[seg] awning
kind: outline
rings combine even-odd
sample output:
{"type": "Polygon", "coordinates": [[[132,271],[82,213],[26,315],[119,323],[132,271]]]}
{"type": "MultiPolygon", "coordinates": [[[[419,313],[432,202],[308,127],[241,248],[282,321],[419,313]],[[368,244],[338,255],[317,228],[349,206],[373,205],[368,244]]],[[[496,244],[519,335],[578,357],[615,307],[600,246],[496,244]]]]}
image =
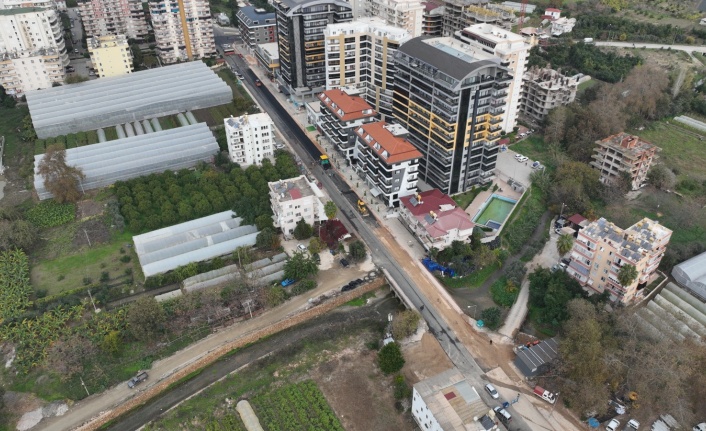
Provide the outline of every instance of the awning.
{"type": "Polygon", "coordinates": [[[372,187],[370,191],[373,196],[374,197],[378,197],[382,192],[376,187],[372,187]]]}

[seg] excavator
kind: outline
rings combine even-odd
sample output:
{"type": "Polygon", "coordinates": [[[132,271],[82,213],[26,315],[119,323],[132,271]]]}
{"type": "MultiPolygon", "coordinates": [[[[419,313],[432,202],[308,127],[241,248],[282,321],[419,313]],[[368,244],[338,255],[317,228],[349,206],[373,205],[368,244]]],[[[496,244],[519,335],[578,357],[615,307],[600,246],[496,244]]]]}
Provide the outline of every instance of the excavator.
{"type": "Polygon", "coordinates": [[[366,206],[365,202],[360,199],[357,200],[359,201],[357,201],[359,213],[363,216],[367,216],[369,214],[366,206]]]}

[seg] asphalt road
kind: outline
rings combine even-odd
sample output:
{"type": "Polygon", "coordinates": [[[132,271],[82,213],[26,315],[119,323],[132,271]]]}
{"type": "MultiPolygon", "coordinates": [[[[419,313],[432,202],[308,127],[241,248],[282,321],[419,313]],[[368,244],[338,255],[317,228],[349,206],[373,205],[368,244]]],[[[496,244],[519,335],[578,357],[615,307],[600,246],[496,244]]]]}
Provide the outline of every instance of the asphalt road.
{"type": "Polygon", "coordinates": [[[113,423],[107,431],[130,431],[137,430],[151,420],[159,418],[163,414],[186,399],[246,365],[270,355],[276,356],[293,353],[302,347],[301,339],[326,341],[333,339],[343,332],[358,328],[362,329],[387,324],[387,313],[396,311],[399,307],[399,303],[391,298],[386,298],[368,306],[337,310],[286,331],[281,332],[255,344],[251,345],[228,357],[206,368],[199,374],[190,380],[170,391],[166,392],[113,423]]]}
{"type": "MultiPolygon", "coordinates": [[[[369,224],[359,215],[351,200],[346,198],[351,192],[347,184],[337,175],[327,176],[319,166],[312,170],[313,175],[321,182],[340,211],[341,219],[348,228],[352,227],[371,250],[373,261],[377,266],[387,269],[394,280],[413,303],[427,323],[430,329],[454,364],[478,389],[486,383],[482,377],[484,373],[466,348],[461,343],[433,305],[421,292],[417,285],[403,272],[401,264],[392,257],[392,253],[386,248],[369,224]]],[[[318,162],[321,153],[288,112],[284,109],[265,85],[258,87],[254,84],[256,77],[244,60],[236,56],[227,56],[227,62],[243,73],[245,83],[263,110],[269,114],[280,132],[288,141],[303,162],[309,164],[318,162]]],[[[509,430],[531,430],[531,428],[516,414],[509,430]]],[[[484,391],[478,391],[489,406],[497,405],[484,391]]]]}
{"type": "Polygon", "coordinates": [[[706,46],[698,45],[677,45],[661,44],[637,42],[608,42],[596,41],[595,46],[607,46],[629,48],[662,49],[678,50],[688,52],[695,52],[706,53],[706,46]]]}

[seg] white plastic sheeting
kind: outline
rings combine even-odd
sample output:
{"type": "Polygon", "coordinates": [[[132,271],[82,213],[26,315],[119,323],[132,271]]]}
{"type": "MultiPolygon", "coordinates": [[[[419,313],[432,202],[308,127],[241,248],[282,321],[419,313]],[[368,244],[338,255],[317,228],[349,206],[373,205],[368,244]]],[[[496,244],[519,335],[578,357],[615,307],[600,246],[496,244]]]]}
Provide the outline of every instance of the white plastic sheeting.
{"type": "Polygon", "coordinates": [[[98,79],[81,83],[26,92],[26,97],[35,129],[39,138],[47,138],[156,117],[170,115],[192,109],[200,109],[225,104],[232,101],[232,89],[204,63],[199,60],[112,77],[98,79]]]}
{"type": "Polygon", "coordinates": [[[252,408],[250,404],[247,400],[241,400],[236,404],[236,409],[240,415],[242,421],[248,431],[265,431],[261,425],[257,416],[252,408]]]}
{"type": "Polygon", "coordinates": [[[704,252],[675,266],[672,270],[672,275],[678,283],[684,286],[696,294],[703,299],[706,299],[706,252],[704,252]]]}
{"type": "Polygon", "coordinates": [[[143,272],[146,277],[166,272],[181,266],[194,262],[204,261],[233,252],[238,246],[254,246],[258,232],[256,227],[251,225],[240,225],[242,219],[234,218],[235,214],[231,210],[132,237],[143,272]]]}
{"type": "MultiPolygon", "coordinates": [[[[170,169],[175,170],[191,167],[202,161],[209,161],[218,150],[218,145],[212,133],[204,122],[194,125],[91,145],[66,150],[66,163],[82,169],[85,177],[81,184],[84,190],[105,187],[119,180],[124,180],[170,169]]],[[[40,199],[47,199],[53,196],[45,189],[43,177],[38,174],[38,166],[44,155],[37,155],[35,159],[35,170],[34,185],[40,199]]]]}
{"type": "MultiPolygon", "coordinates": [[[[240,278],[241,274],[238,265],[229,265],[222,268],[211,271],[187,278],[182,283],[185,292],[192,292],[214,286],[240,278]]],[[[286,253],[281,253],[270,258],[261,259],[246,266],[247,273],[248,277],[257,284],[263,285],[271,282],[270,279],[276,276],[275,280],[281,280],[284,272],[283,268],[287,258],[286,253]]]]}

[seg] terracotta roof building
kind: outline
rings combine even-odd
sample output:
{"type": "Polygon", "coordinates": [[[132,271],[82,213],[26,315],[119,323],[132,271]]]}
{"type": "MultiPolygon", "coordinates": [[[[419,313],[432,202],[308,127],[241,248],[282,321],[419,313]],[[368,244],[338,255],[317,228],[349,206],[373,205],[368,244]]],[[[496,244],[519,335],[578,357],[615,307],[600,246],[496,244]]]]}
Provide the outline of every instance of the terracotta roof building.
{"type": "Polygon", "coordinates": [[[407,196],[400,199],[402,205],[400,215],[404,225],[415,235],[427,250],[433,247],[441,250],[451,245],[452,241],[467,241],[471,238],[475,224],[471,220],[470,215],[458,206],[452,198],[437,189],[433,189],[413,196],[407,196]]]}
{"type": "Polygon", "coordinates": [[[348,93],[340,89],[333,89],[319,94],[321,110],[317,125],[322,132],[349,161],[353,157],[355,142],[354,130],[361,125],[375,120],[376,112],[363,98],[357,95],[348,93]]]}
{"type": "Polygon", "coordinates": [[[398,125],[388,124],[384,122],[375,122],[362,125],[356,129],[356,142],[354,150],[354,164],[356,171],[371,185],[371,193],[376,197],[381,197],[388,207],[399,207],[399,198],[416,194],[419,161],[422,155],[406,138],[407,130],[398,125]]]}

